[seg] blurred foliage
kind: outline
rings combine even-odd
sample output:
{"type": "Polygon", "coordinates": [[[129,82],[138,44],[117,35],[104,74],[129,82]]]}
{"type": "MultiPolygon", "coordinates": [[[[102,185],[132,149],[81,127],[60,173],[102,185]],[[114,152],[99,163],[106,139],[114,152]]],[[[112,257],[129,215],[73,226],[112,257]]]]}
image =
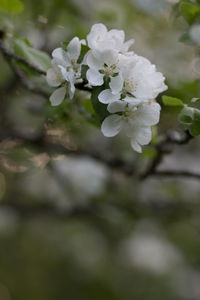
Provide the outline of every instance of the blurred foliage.
{"type": "MultiPolygon", "coordinates": [[[[178,104],[185,105],[186,114],[180,116],[181,122],[193,129],[193,121],[198,121],[194,131],[199,133],[199,102],[190,102],[200,96],[199,25],[199,1],[136,0],[54,0],[50,1],[42,0],[0,0],[0,26],[6,33],[7,46],[43,70],[48,67],[50,52],[64,41],[68,41],[74,36],[84,37],[93,23],[103,22],[110,28],[124,29],[128,38],[135,37],[134,51],[149,58],[166,77],[169,88],[165,95],[164,106],[161,100],[162,96],[158,99],[162,106],[161,122],[159,128],[154,128],[152,145],[146,147],[141,155],[134,154],[123,135],[113,139],[106,139],[93,124],[96,121],[88,92],[78,91],[73,102],[66,101],[58,107],[50,106],[47,95],[52,91],[47,85],[44,76],[37,74],[22,64],[17,66],[23,72],[24,85],[15,72],[13,60],[6,61],[1,55],[0,86],[1,93],[0,144],[0,300],[57,300],[66,298],[72,300],[124,299],[157,300],[200,300],[200,240],[199,236],[200,224],[199,181],[195,179],[161,178],[148,178],[143,181],[124,175],[120,170],[111,168],[99,159],[97,154],[103,155],[104,160],[116,157],[126,161],[136,174],[141,173],[156,155],[157,151],[154,146],[168,129],[175,129],[181,133],[184,127],[178,122],[177,117],[182,107],[171,105],[174,101],[178,104]],[[72,214],[74,207],[80,208],[72,214]]],[[[161,168],[200,172],[199,138],[195,138],[187,145],[176,147],[172,153],[164,158],[161,168]]]]}

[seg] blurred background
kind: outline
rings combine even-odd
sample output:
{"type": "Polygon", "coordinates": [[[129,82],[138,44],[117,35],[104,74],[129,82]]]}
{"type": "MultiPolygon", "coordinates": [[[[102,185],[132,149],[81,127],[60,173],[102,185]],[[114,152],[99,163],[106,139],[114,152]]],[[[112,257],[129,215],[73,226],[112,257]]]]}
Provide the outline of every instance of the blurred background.
{"type": "MultiPolygon", "coordinates": [[[[198,179],[186,178],[161,178],[152,176],[140,181],[137,176],[145,170],[155,155],[155,145],[144,147],[143,153],[139,155],[132,151],[128,140],[122,136],[109,139],[104,137],[86,116],[87,99],[91,96],[86,92],[77,92],[73,103],[64,103],[58,107],[51,107],[45,94],[49,89],[43,76],[26,75],[23,83],[1,55],[0,60],[0,220],[0,300],[58,300],[62,299],[77,300],[133,300],[200,300],[200,185],[198,179]],[[130,169],[133,176],[127,176],[130,169]]],[[[6,32],[9,41],[23,37],[34,47],[49,53],[63,41],[70,41],[75,35],[84,39],[93,24],[101,22],[109,28],[124,29],[127,39],[135,38],[133,49],[136,53],[150,59],[165,76],[169,89],[166,94],[183,99],[186,103],[194,97],[199,97],[199,63],[196,48],[190,43],[182,43],[180,39],[189,27],[180,15],[177,0],[24,0],[24,11],[18,15],[0,12],[0,25],[6,32]]],[[[199,138],[195,138],[188,145],[176,146],[171,154],[167,155],[159,168],[174,170],[200,171],[199,138]]],[[[159,128],[154,130],[160,135],[174,128],[181,132],[182,128],[177,124],[177,113],[169,109],[163,108],[159,128]]],[[[191,29],[190,38],[199,43],[199,33],[191,29]]]]}

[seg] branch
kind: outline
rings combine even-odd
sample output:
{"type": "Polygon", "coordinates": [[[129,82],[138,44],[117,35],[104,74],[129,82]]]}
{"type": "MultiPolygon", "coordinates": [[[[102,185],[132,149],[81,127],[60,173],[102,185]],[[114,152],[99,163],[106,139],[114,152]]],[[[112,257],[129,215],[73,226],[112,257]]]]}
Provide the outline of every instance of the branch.
{"type": "Polygon", "coordinates": [[[190,171],[184,171],[180,170],[182,171],[170,170],[160,170],[162,171],[157,171],[151,174],[152,176],[161,177],[187,177],[193,179],[198,179],[199,181],[200,177],[200,173],[198,173],[190,171]]]}
{"type": "Polygon", "coordinates": [[[158,173],[157,169],[160,164],[162,163],[163,159],[166,154],[170,154],[173,150],[175,145],[182,145],[186,144],[193,138],[187,129],[186,131],[185,129],[185,135],[182,139],[178,136],[177,138],[177,135],[175,131],[168,132],[164,140],[156,145],[157,154],[146,171],[141,175],[140,176],[140,180],[145,179],[150,176],[158,173]]]}
{"type": "Polygon", "coordinates": [[[46,75],[46,72],[40,69],[36,66],[33,64],[29,62],[24,58],[20,56],[17,55],[9,50],[3,45],[2,40],[0,42],[0,49],[6,59],[9,59],[10,58],[15,60],[16,61],[20,62],[24,64],[33,70],[42,75],[46,75]]]}
{"type": "MultiPolygon", "coordinates": [[[[20,56],[17,55],[11,51],[6,48],[3,43],[3,39],[0,33],[0,50],[6,59],[6,60],[10,59],[14,59],[15,61],[20,62],[24,64],[28,67],[35,71],[36,73],[47,76],[46,75],[46,72],[42,70],[35,65],[29,62],[24,58],[20,56]]],[[[75,87],[80,90],[85,91],[91,92],[91,88],[87,86],[85,86],[86,84],[86,82],[83,82],[75,84],[75,87]]],[[[24,83],[22,79],[23,79],[21,75],[19,76],[19,72],[16,72],[16,70],[14,70],[15,72],[20,78],[22,81],[23,85],[24,85],[30,90],[39,94],[41,94],[43,93],[43,97],[45,95],[42,91],[40,93],[40,91],[33,88],[31,89],[29,85],[26,84],[28,83],[24,83]]]]}

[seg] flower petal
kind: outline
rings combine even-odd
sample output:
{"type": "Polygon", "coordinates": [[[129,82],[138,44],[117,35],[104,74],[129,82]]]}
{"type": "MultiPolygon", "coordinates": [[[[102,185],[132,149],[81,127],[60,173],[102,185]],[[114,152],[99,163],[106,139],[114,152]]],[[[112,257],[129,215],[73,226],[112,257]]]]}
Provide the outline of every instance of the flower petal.
{"type": "Polygon", "coordinates": [[[68,56],[66,52],[61,48],[56,48],[52,53],[53,59],[52,61],[54,65],[61,65],[65,67],[70,65],[71,64],[68,58],[68,56]]]}
{"type": "Polygon", "coordinates": [[[115,42],[115,47],[117,50],[121,50],[121,48],[123,44],[125,38],[125,34],[123,30],[119,30],[113,29],[109,31],[107,35],[108,35],[108,38],[114,40],[115,42]]]}
{"type": "Polygon", "coordinates": [[[136,138],[138,143],[141,145],[145,145],[149,144],[152,138],[152,132],[150,127],[144,127],[139,129],[137,134],[137,138],[136,138]]]}
{"type": "Polygon", "coordinates": [[[119,100],[120,96],[119,94],[115,95],[113,95],[110,89],[105,89],[107,90],[103,90],[99,95],[98,98],[101,103],[108,104],[113,102],[119,100]]]}
{"type": "Polygon", "coordinates": [[[122,76],[120,73],[118,76],[114,77],[112,77],[109,85],[113,93],[116,94],[120,92],[122,90],[124,81],[122,76]]]}
{"type": "Polygon", "coordinates": [[[115,113],[124,111],[126,104],[127,103],[121,100],[119,100],[114,102],[113,102],[108,105],[107,110],[111,113],[115,113]]]}
{"type": "Polygon", "coordinates": [[[47,74],[46,77],[47,83],[51,86],[55,87],[60,85],[63,81],[62,75],[60,71],[59,73],[59,69],[55,68],[51,68],[47,70],[47,74]]]}
{"type": "Polygon", "coordinates": [[[61,103],[63,100],[66,94],[66,89],[65,87],[61,87],[61,88],[56,89],[50,97],[50,101],[52,106],[57,106],[57,105],[61,104],[61,103]]]}
{"type": "Polygon", "coordinates": [[[90,85],[91,84],[93,86],[98,86],[102,85],[104,81],[103,80],[104,75],[100,73],[96,70],[92,69],[89,69],[86,74],[87,79],[90,85]]]}
{"type": "Polygon", "coordinates": [[[81,44],[78,37],[74,37],[69,44],[67,48],[68,54],[71,60],[75,60],[77,61],[80,55],[81,49],[81,44]]]}
{"type": "Polygon", "coordinates": [[[122,50],[123,52],[127,52],[129,49],[134,43],[134,39],[131,39],[127,41],[123,44],[123,49],[122,50]]]}
{"type": "Polygon", "coordinates": [[[120,131],[123,125],[123,121],[121,116],[115,114],[107,117],[103,122],[101,128],[101,130],[104,136],[108,137],[112,137],[117,135],[120,131]]]}
{"type": "Polygon", "coordinates": [[[134,98],[136,97],[130,97],[128,96],[123,99],[123,100],[128,103],[130,108],[134,107],[142,103],[143,101],[140,99],[134,98]]]}
{"type": "Polygon", "coordinates": [[[89,51],[87,55],[87,65],[91,68],[97,70],[101,69],[102,67],[103,69],[103,62],[96,57],[94,55],[93,51],[89,51]]]}
{"type": "Polygon", "coordinates": [[[88,46],[92,49],[98,48],[98,43],[102,41],[107,33],[107,29],[105,25],[100,23],[98,24],[94,24],[91,29],[90,33],[87,36],[88,46]]]}
{"type": "Polygon", "coordinates": [[[138,142],[134,140],[136,139],[131,139],[131,145],[133,149],[134,150],[139,153],[143,152],[142,151],[142,149],[141,146],[137,143],[138,142]]]}
{"type": "Polygon", "coordinates": [[[151,103],[144,104],[138,107],[137,114],[137,120],[143,127],[150,126],[157,124],[159,122],[160,114],[160,110],[161,108],[159,104],[155,102],[151,102],[151,103]]]}

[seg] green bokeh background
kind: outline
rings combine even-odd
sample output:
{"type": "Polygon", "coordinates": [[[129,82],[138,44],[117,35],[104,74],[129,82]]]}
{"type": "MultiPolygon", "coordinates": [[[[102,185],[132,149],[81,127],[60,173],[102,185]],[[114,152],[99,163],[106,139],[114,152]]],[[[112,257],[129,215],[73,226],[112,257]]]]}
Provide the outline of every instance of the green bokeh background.
{"type": "MultiPolygon", "coordinates": [[[[105,158],[119,157],[133,167],[136,175],[144,170],[155,154],[154,146],[145,147],[141,156],[131,150],[128,140],[122,136],[110,139],[103,137],[99,129],[88,121],[82,103],[89,98],[89,94],[77,91],[73,103],[66,102],[56,108],[50,107],[47,97],[28,91],[14,75],[11,68],[1,55],[0,60],[0,134],[1,138],[0,149],[0,300],[125,300],[200,300],[200,185],[198,180],[183,178],[149,178],[144,181],[137,180],[137,176],[129,177],[116,169],[110,168],[96,158],[89,157],[88,153],[100,153],[105,158]],[[36,142],[45,132],[45,144],[36,142]],[[73,213],[69,212],[75,207],[79,208],[73,213]],[[29,142],[23,142],[21,138],[25,138],[29,142]],[[62,149],[54,144],[60,144],[62,149]]],[[[76,36],[84,39],[93,24],[102,22],[109,28],[124,29],[127,39],[134,38],[135,42],[133,48],[136,53],[150,59],[165,76],[169,89],[165,94],[181,98],[186,104],[194,97],[199,97],[199,74],[196,62],[199,48],[179,42],[180,36],[189,28],[179,13],[177,1],[157,0],[33,0],[24,0],[24,10],[19,14],[0,12],[0,22],[10,41],[19,38],[26,38],[34,47],[50,53],[64,41],[68,41],[76,36]]],[[[160,167],[178,170],[200,171],[199,138],[195,138],[187,145],[175,147],[173,153],[166,157],[160,167]]],[[[163,107],[159,128],[156,129],[161,135],[170,129],[183,130],[177,121],[177,111],[163,107]]],[[[47,90],[44,77],[26,75],[29,85],[47,90]]]]}

